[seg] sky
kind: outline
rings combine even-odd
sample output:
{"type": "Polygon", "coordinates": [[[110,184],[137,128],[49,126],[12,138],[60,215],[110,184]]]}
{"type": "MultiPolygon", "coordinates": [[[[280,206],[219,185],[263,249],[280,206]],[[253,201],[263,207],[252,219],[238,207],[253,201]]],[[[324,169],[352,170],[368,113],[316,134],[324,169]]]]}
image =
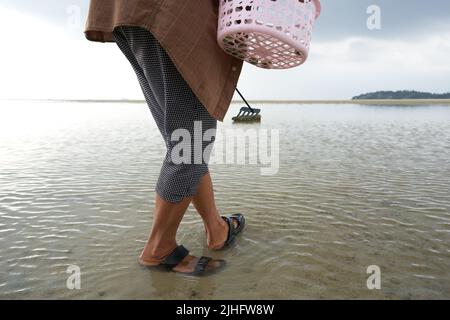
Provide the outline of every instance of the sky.
{"type": "MultiPolygon", "coordinates": [[[[361,93],[382,90],[416,90],[440,93],[450,91],[450,1],[446,0],[322,0],[322,13],[315,26],[308,62],[299,67],[282,71],[261,69],[245,64],[238,86],[247,98],[253,100],[299,100],[322,99],[348,99],[361,93]],[[373,5],[380,7],[380,29],[368,29],[367,22],[373,14],[366,11],[373,5]]],[[[86,40],[83,33],[89,0],[0,0],[0,30],[2,41],[0,53],[0,99],[142,99],[142,93],[132,69],[115,44],[92,43],[86,40]]]]}

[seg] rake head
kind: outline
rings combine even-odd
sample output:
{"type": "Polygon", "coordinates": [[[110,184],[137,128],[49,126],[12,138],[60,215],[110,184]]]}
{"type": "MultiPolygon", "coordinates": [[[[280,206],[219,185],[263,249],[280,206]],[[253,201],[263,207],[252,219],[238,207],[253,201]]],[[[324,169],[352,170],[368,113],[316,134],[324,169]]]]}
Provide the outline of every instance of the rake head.
{"type": "Polygon", "coordinates": [[[237,116],[236,116],[231,119],[235,122],[260,122],[261,120],[260,109],[251,108],[247,107],[242,107],[239,112],[237,116]]]}

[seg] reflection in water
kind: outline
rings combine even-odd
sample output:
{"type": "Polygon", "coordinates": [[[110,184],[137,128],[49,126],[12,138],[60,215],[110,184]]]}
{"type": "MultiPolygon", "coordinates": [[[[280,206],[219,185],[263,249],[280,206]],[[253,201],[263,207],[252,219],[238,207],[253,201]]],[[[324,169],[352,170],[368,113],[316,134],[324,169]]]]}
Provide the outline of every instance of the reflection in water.
{"type": "MultiPolygon", "coordinates": [[[[450,298],[450,109],[445,107],[399,107],[264,105],[263,122],[259,125],[232,125],[228,120],[218,128],[263,128],[280,130],[280,169],[276,176],[261,176],[259,166],[213,165],[211,169],[221,213],[243,212],[247,216],[248,228],[231,249],[223,252],[209,252],[206,248],[201,220],[191,207],[180,227],[178,241],[197,255],[206,255],[227,260],[228,267],[217,275],[198,279],[139,267],[137,258],[151,225],[154,187],[163,155],[163,145],[149,112],[144,104],[13,103],[0,107],[0,298],[105,298],[177,299],[384,298],[450,298]],[[382,290],[372,291],[366,287],[368,265],[379,265],[382,272],[382,290]],[[66,290],[67,268],[72,264],[81,268],[81,290],[66,290]]],[[[241,106],[235,105],[230,115],[241,106]]]]}

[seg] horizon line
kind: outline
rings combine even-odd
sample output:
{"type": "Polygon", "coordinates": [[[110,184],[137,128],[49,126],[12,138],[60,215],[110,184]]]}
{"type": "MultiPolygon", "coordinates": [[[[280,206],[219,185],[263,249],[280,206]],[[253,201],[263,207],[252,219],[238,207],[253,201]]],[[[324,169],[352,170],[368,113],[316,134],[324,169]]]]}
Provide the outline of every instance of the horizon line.
{"type": "MultiPolygon", "coordinates": [[[[305,99],[297,100],[299,99],[273,100],[256,100],[247,99],[248,102],[254,104],[275,104],[279,103],[294,104],[377,104],[398,103],[400,104],[415,103],[439,104],[438,103],[450,104],[450,99],[305,99]]],[[[1,99],[0,97],[0,101],[14,101],[47,102],[59,102],[82,103],[146,103],[145,99],[55,99],[21,99],[11,98],[1,99]]],[[[246,103],[242,100],[232,100],[231,103],[246,103]]]]}

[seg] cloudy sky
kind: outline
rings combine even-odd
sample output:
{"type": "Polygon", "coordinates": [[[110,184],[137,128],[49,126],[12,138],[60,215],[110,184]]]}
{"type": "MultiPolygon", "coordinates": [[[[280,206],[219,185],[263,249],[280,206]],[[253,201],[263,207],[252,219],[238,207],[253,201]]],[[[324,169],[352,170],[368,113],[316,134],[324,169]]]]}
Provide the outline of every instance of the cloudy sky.
{"type": "MultiPolygon", "coordinates": [[[[267,71],[246,64],[238,86],[249,99],[346,99],[366,91],[411,89],[436,92],[450,92],[450,1],[446,0],[322,0],[323,12],[316,26],[309,60],[302,67],[283,71],[267,71]],[[367,29],[367,7],[377,5],[381,10],[381,30],[371,30],[367,29]]],[[[83,31],[89,0],[0,0],[0,26],[2,42],[0,53],[0,98],[125,99],[141,99],[142,95],[134,74],[128,63],[114,44],[97,44],[85,40],[83,31]]]]}

